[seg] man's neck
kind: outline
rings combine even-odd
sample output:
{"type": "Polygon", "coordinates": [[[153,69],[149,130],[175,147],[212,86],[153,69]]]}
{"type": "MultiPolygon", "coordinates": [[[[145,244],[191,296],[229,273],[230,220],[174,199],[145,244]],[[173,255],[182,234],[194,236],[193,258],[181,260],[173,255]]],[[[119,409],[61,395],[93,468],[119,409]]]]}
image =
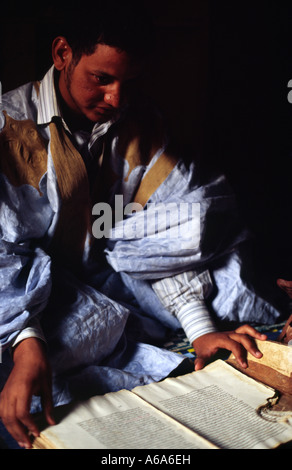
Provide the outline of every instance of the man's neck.
{"type": "Polygon", "coordinates": [[[55,90],[57,98],[60,111],[62,116],[68,127],[72,133],[79,131],[85,131],[91,133],[95,123],[89,120],[84,116],[78,114],[71,110],[63,98],[58,85],[59,77],[56,73],[55,80],[55,90]]]}
{"type": "Polygon", "coordinates": [[[91,133],[95,123],[94,123],[83,116],[78,115],[71,111],[63,100],[61,100],[60,103],[60,108],[62,116],[68,127],[72,133],[74,133],[78,131],[85,131],[91,133]]]}

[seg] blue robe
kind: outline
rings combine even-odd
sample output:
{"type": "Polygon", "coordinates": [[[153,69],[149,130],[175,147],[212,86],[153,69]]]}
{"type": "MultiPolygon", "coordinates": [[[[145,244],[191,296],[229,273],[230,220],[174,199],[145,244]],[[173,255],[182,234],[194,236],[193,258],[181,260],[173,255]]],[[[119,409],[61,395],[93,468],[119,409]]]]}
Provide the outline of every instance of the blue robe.
{"type": "MultiPolygon", "coordinates": [[[[58,119],[53,118],[47,127],[36,125],[38,93],[32,83],[3,96],[0,117],[0,234],[0,281],[1,291],[0,314],[0,337],[3,361],[0,366],[1,386],[5,383],[12,366],[9,349],[20,332],[36,318],[40,320],[53,370],[53,396],[55,405],[65,404],[72,400],[157,381],[167,376],[182,363],[184,357],[158,347],[170,331],[180,328],[178,320],[165,310],[151,288],[151,280],[164,278],[186,270],[211,269],[218,292],[212,300],[212,308],[216,317],[242,321],[274,322],[280,314],[251,290],[241,279],[241,259],[237,249],[247,237],[236,214],[235,200],[223,176],[202,184],[194,164],[189,166],[167,154],[165,140],[152,131],[143,132],[143,111],[139,111],[140,120],[128,110],[121,121],[113,125],[101,142],[104,163],[101,168],[95,165],[90,171],[58,119]],[[96,220],[91,208],[100,201],[108,203],[113,211],[116,194],[123,197],[123,207],[133,201],[143,209],[118,220],[106,237],[97,240],[93,235],[92,227],[96,220]],[[198,212],[188,211],[180,221],[183,237],[172,236],[173,224],[156,225],[157,204],[197,204],[198,212]],[[147,232],[133,232],[147,214],[147,232]]],[[[31,411],[40,411],[39,399],[34,397],[31,411]]],[[[144,119],[157,129],[157,122],[148,118],[144,119]]]]}

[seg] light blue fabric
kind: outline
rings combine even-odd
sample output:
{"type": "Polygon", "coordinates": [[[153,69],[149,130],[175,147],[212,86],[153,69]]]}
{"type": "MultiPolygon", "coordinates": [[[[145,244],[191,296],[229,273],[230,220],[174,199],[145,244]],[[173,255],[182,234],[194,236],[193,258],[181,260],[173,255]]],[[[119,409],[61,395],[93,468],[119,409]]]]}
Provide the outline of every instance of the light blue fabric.
{"type": "Polygon", "coordinates": [[[2,351],[9,347],[21,329],[23,329],[29,322],[33,318],[40,313],[45,307],[51,290],[50,259],[40,248],[32,250],[23,245],[18,245],[2,240],[0,246],[0,273],[1,297],[0,310],[1,326],[0,330],[1,334],[1,345],[2,351]]]}
{"type": "MultiPolygon", "coordinates": [[[[5,361],[0,366],[0,380],[3,386],[12,365],[8,349],[19,332],[36,316],[40,317],[54,373],[53,382],[54,404],[58,405],[66,403],[72,399],[122,388],[128,388],[164,378],[183,361],[181,356],[144,343],[161,340],[169,329],[174,330],[179,327],[178,321],[163,308],[151,287],[150,281],[187,270],[219,263],[213,272],[219,291],[213,302],[215,315],[248,321],[255,318],[260,322],[276,320],[279,313],[243,285],[240,274],[241,262],[235,250],[247,235],[237,219],[234,199],[223,177],[201,184],[193,164],[188,169],[181,161],[152,196],[149,202],[200,203],[200,232],[199,243],[193,241],[192,232],[186,245],[178,238],[153,236],[129,239],[119,238],[121,225],[132,224],[135,217],[143,217],[143,212],[128,217],[113,230],[111,239],[107,240],[106,256],[108,265],[104,265],[94,243],[90,245],[84,255],[83,271],[78,278],[61,267],[47,255],[47,249],[54,233],[61,205],[49,143],[50,137],[48,126],[42,123],[38,129],[47,142],[48,156],[48,167],[40,182],[40,191],[28,185],[14,186],[1,174],[0,199],[0,340],[5,361]]],[[[150,168],[141,164],[133,170],[127,180],[128,164],[117,151],[118,125],[112,132],[111,162],[117,177],[110,191],[109,201],[113,201],[115,194],[123,195],[125,205],[130,201],[136,187],[150,168]]],[[[34,87],[30,84],[3,96],[1,108],[16,120],[37,119],[38,100],[34,87]]],[[[40,405],[35,399],[31,408],[36,412],[40,405]]],[[[0,122],[5,122],[4,116],[0,111],[0,122]]],[[[162,150],[160,148],[153,161],[158,158],[162,150]]]]}
{"type": "MultiPolygon", "coordinates": [[[[147,318],[132,295],[121,281],[120,276],[107,268],[104,273],[99,267],[100,252],[96,259],[93,253],[85,250],[83,270],[78,278],[58,265],[58,260],[51,259],[47,251],[53,236],[60,212],[61,204],[50,147],[50,132],[47,124],[38,125],[39,131],[47,143],[48,161],[47,170],[41,179],[38,190],[26,184],[17,187],[12,184],[5,175],[1,173],[0,200],[0,338],[3,361],[0,365],[0,388],[4,385],[12,366],[9,349],[18,334],[35,318],[40,318],[53,370],[53,392],[55,405],[60,405],[82,396],[128,388],[164,378],[185,359],[180,355],[166,351],[152,345],[145,345],[142,341],[149,338],[152,330],[152,342],[165,337],[166,331],[155,318],[147,318]],[[113,273],[115,278],[113,283],[108,282],[113,273]]],[[[36,122],[38,102],[34,87],[30,83],[2,97],[0,117],[3,127],[5,123],[5,112],[15,120],[32,119],[36,122]]],[[[38,411],[40,407],[39,399],[34,398],[31,411],[38,411]]],[[[172,317],[165,311],[166,316],[172,317]]]]}
{"type": "Polygon", "coordinates": [[[237,216],[235,200],[223,175],[205,184],[200,184],[194,163],[188,169],[183,162],[179,162],[166,180],[149,199],[150,211],[147,204],[144,210],[130,216],[121,222],[114,228],[106,250],[107,260],[116,271],[120,272],[125,271],[135,278],[156,279],[191,269],[195,266],[201,266],[218,258],[229,252],[248,237],[248,233],[243,230],[237,216]],[[163,233],[158,235],[154,228],[156,221],[157,212],[151,208],[161,203],[167,205],[173,203],[179,204],[183,202],[191,205],[198,202],[200,209],[200,230],[199,245],[197,239],[193,239],[193,227],[197,225],[197,220],[192,226],[190,218],[182,226],[183,238],[168,236],[167,229],[163,233]],[[118,236],[121,232],[130,233],[135,220],[145,219],[152,235],[139,238],[126,239],[118,236]],[[123,230],[119,227],[123,225],[123,230]]]}
{"type": "MultiPolygon", "coordinates": [[[[242,273],[244,262],[240,253],[240,247],[251,235],[243,229],[238,217],[235,199],[224,177],[220,176],[203,184],[199,180],[194,164],[187,168],[181,161],[165,181],[152,196],[149,201],[154,204],[164,201],[166,204],[173,201],[195,202],[200,204],[200,233],[199,244],[192,241],[191,224],[183,224],[184,242],[179,238],[167,236],[167,230],[159,236],[145,236],[140,238],[122,239],[118,235],[123,232],[122,226],[133,225],[135,219],[146,217],[147,223],[155,227],[155,211],[150,210],[147,218],[147,204],[144,210],[133,215],[120,222],[113,230],[106,251],[107,260],[114,270],[121,273],[125,282],[139,301],[144,304],[151,304],[149,315],[158,309],[163,312],[162,306],[153,308],[152,302],[157,303],[149,289],[149,282],[189,270],[199,271],[209,268],[214,282],[214,291],[207,303],[216,320],[273,324],[281,315],[277,309],[260,296],[243,279],[242,273]]],[[[131,229],[123,229],[127,233],[131,229]]]]}

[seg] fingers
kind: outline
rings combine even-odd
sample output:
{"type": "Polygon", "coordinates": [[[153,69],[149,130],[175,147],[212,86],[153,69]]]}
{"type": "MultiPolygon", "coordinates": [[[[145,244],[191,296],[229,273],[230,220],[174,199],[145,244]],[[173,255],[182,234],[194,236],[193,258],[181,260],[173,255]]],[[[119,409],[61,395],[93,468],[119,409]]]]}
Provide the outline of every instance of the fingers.
{"type": "Polygon", "coordinates": [[[56,424],[55,420],[53,416],[53,402],[51,389],[50,385],[46,384],[41,398],[42,400],[42,408],[44,412],[44,415],[46,420],[49,425],[53,425],[56,424]]]}
{"type": "MultiPolygon", "coordinates": [[[[20,400],[15,399],[14,401],[8,400],[4,403],[1,403],[1,413],[2,421],[8,431],[21,447],[30,448],[33,446],[29,435],[31,434],[35,437],[39,437],[39,430],[37,425],[29,411],[30,407],[30,403],[24,399],[20,400]]],[[[50,425],[56,424],[53,415],[53,402],[50,388],[47,385],[41,397],[42,401],[43,409],[46,421],[50,425]]]]}
{"type": "MultiPolygon", "coordinates": [[[[246,334],[238,333],[238,329],[237,332],[232,333],[231,332],[229,336],[233,343],[230,347],[230,349],[234,355],[236,359],[243,368],[247,368],[248,366],[246,357],[248,352],[257,358],[261,358],[263,355],[258,348],[253,338],[246,334]]],[[[266,339],[266,335],[259,334],[261,338],[258,339],[266,339]]]]}
{"type": "Polygon", "coordinates": [[[235,334],[236,333],[248,335],[256,339],[262,340],[266,340],[267,339],[267,335],[261,333],[251,326],[247,324],[239,327],[235,330],[235,334]]]}
{"type": "Polygon", "coordinates": [[[235,334],[231,333],[230,337],[235,340],[240,342],[244,347],[247,351],[257,358],[261,358],[262,354],[258,348],[256,343],[255,343],[254,339],[257,339],[263,341],[267,340],[267,335],[259,332],[254,328],[249,325],[244,325],[235,330],[235,334]]]}
{"type": "Polygon", "coordinates": [[[247,359],[247,352],[257,358],[261,358],[262,354],[258,348],[255,339],[261,340],[263,341],[267,339],[267,335],[261,333],[249,325],[243,325],[234,331],[220,332],[213,332],[205,334],[193,341],[193,346],[196,354],[195,365],[195,370],[199,370],[203,368],[209,360],[217,354],[221,350],[226,350],[232,352],[234,355],[236,360],[242,368],[248,368],[247,359]]]}
{"type": "Polygon", "coordinates": [[[23,426],[21,422],[3,420],[3,423],[5,426],[10,435],[15,439],[20,447],[23,447],[27,449],[31,448],[32,446],[30,439],[28,435],[27,429],[23,426]]]}
{"type": "MultiPolygon", "coordinates": [[[[8,387],[3,389],[3,391],[0,397],[0,416],[4,425],[13,438],[16,440],[21,447],[32,448],[31,435],[35,437],[39,436],[39,430],[33,416],[30,411],[31,400],[33,393],[29,388],[28,390],[22,385],[21,389],[18,387],[14,388],[8,383],[8,387]]],[[[50,386],[50,381],[44,380],[39,394],[41,398],[46,419],[49,425],[55,424],[52,414],[53,407],[52,396],[50,386]]]]}
{"type": "Polygon", "coordinates": [[[245,346],[250,347],[250,343],[249,345],[248,337],[244,338],[242,334],[237,334],[234,332],[230,332],[227,334],[222,336],[218,345],[221,349],[227,350],[234,354],[235,358],[242,368],[247,368],[247,360],[246,358],[247,354],[247,350],[245,346]]]}
{"type": "MultiPolygon", "coordinates": [[[[254,341],[254,339],[247,334],[239,333],[241,332],[229,331],[231,332],[219,333],[216,336],[216,341],[214,344],[212,349],[210,348],[205,350],[205,353],[199,352],[198,356],[205,360],[209,358],[215,354],[219,349],[224,349],[233,353],[237,361],[242,368],[247,368],[247,352],[249,352],[253,355],[258,358],[262,357],[262,353],[258,349],[254,341]]],[[[245,328],[245,326],[235,331],[246,331],[251,332],[250,328],[245,328]]]]}
{"type": "Polygon", "coordinates": [[[194,362],[195,367],[195,371],[197,371],[203,369],[206,363],[206,360],[201,357],[197,357],[194,362]]]}
{"type": "Polygon", "coordinates": [[[31,441],[29,436],[29,432],[35,436],[39,435],[39,431],[37,426],[29,412],[27,407],[25,403],[22,403],[16,400],[5,400],[3,404],[1,401],[1,413],[2,421],[8,431],[14,439],[18,442],[21,447],[30,448],[32,447],[31,441]]]}
{"type": "Polygon", "coordinates": [[[0,416],[9,433],[24,447],[32,447],[28,433],[38,436],[39,432],[38,428],[30,412],[32,397],[36,395],[40,396],[42,401],[46,418],[49,424],[55,424],[52,415],[53,404],[52,403],[51,371],[44,347],[42,342],[35,338],[29,338],[19,343],[14,350],[14,366],[3,389],[0,398],[0,416]]]}

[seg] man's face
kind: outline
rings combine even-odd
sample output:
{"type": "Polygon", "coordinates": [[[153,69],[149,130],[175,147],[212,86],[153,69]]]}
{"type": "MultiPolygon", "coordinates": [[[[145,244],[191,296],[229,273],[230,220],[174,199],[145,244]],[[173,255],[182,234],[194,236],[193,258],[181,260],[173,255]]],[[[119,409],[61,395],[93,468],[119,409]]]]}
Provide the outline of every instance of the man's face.
{"type": "Polygon", "coordinates": [[[62,97],[71,111],[76,115],[87,118],[92,122],[97,122],[102,123],[111,119],[126,101],[126,89],[132,79],[136,78],[139,72],[139,68],[131,59],[126,52],[120,51],[107,45],[99,44],[93,54],[89,56],[83,55],[75,67],[71,54],[71,61],[69,55],[65,65],[60,74],[59,87],[62,97]]]}

